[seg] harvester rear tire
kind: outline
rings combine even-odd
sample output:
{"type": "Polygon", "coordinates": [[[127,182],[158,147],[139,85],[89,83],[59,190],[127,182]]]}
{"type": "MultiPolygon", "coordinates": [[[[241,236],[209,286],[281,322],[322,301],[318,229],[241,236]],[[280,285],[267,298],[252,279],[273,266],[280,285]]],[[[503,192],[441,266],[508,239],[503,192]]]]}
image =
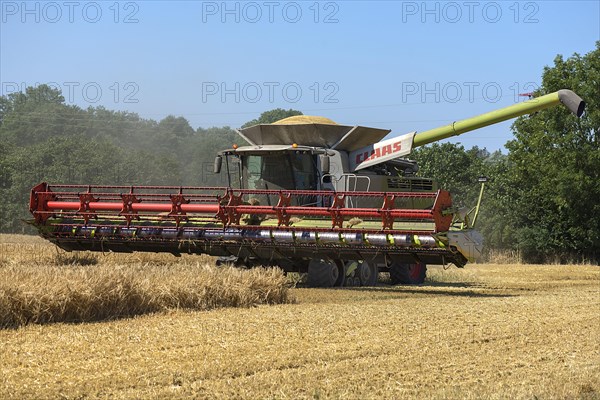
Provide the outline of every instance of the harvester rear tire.
{"type": "Polygon", "coordinates": [[[360,279],[360,286],[376,286],[378,279],[378,267],[373,263],[368,263],[365,261],[360,261],[359,264],[357,274],[360,279]]]}
{"type": "Polygon", "coordinates": [[[427,269],[425,263],[402,264],[404,263],[392,263],[390,266],[390,277],[392,285],[403,284],[420,284],[424,283],[427,269]]]}
{"type": "Polygon", "coordinates": [[[327,287],[340,286],[344,279],[345,278],[343,274],[344,269],[340,270],[340,266],[336,263],[332,261],[319,259],[312,259],[308,266],[308,285],[312,287],[327,287]]]}

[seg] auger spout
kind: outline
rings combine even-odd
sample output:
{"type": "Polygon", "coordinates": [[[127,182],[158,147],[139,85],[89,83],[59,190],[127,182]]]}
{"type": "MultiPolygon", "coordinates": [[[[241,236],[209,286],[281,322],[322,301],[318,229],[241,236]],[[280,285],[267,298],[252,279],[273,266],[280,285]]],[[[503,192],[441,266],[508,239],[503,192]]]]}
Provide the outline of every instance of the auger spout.
{"type": "Polygon", "coordinates": [[[570,90],[562,89],[562,90],[516,104],[497,110],[486,113],[470,118],[454,122],[450,124],[419,133],[414,138],[413,147],[422,146],[437,141],[461,134],[487,126],[552,107],[561,103],[579,118],[585,109],[585,103],[577,94],[570,90]]]}

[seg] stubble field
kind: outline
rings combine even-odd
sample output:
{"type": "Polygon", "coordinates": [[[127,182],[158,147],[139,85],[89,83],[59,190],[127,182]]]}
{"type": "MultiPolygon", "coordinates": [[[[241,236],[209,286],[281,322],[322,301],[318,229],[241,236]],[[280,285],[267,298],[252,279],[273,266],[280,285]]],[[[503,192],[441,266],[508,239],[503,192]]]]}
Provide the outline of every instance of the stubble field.
{"type": "MultiPolygon", "coordinates": [[[[508,265],[482,264],[466,266],[465,270],[430,267],[425,285],[337,289],[282,288],[280,276],[264,271],[255,276],[232,273],[223,284],[236,289],[222,291],[228,296],[237,292],[238,304],[193,302],[201,311],[171,303],[154,313],[106,321],[44,324],[33,323],[0,329],[0,399],[47,398],[259,398],[290,399],[303,398],[526,398],[600,398],[600,270],[598,266],[508,265]],[[253,291],[245,291],[241,282],[252,282],[253,291]]],[[[118,266],[122,272],[132,268],[139,274],[148,268],[147,288],[152,288],[181,295],[176,273],[189,283],[198,267],[198,259],[160,255],[107,255],[72,257],[33,237],[0,236],[0,291],[20,285],[28,276],[52,292],[52,286],[61,285],[61,272],[118,266]],[[47,283],[32,270],[52,271],[47,283]],[[164,280],[157,268],[162,265],[172,272],[164,280]],[[23,278],[14,271],[27,271],[23,278]]]]}

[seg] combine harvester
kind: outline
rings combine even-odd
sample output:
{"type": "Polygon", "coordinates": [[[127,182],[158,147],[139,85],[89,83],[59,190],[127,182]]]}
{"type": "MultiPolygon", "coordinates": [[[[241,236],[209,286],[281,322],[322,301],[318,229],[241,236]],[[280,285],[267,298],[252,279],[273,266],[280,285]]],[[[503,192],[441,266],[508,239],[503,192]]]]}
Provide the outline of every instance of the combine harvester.
{"type": "Polygon", "coordinates": [[[483,238],[473,228],[480,204],[467,214],[453,207],[450,194],[438,188],[433,180],[415,176],[418,166],[406,158],[413,148],[563,103],[579,118],[586,104],[570,89],[560,91],[418,134],[413,133],[382,140],[391,131],[367,127],[339,125],[323,117],[294,116],[274,123],[241,129],[238,134],[251,145],[221,151],[215,159],[215,174],[226,169],[228,187],[50,185],[42,182],[31,190],[30,210],[34,218],[31,222],[42,236],[66,251],[80,250],[126,252],[134,251],[205,254],[223,257],[239,266],[278,266],[287,272],[307,272],[309,285],[321,287],[375,285],[379,271],[389,271],[393,283],[417,284],[424,282],[427,264],[454,264],[459,268],[481,256],[483,238]]]}

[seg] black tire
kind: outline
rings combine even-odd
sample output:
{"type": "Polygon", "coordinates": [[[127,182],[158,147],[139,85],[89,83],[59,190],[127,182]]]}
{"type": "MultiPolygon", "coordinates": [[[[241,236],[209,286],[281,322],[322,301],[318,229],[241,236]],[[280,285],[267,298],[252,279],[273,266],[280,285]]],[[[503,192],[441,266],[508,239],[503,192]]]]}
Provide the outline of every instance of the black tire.
{"type": "Polygon", "coordinates": [[[360,279],[360,286],[376,286],[378,279],[378,268],[376,264],[372,263],[368,263],[365,261],[360,261],[358,267],[357,274],[360,279]]]}
{"type": "Polygon", "coordinates": [[[403,284],[420,284],[424,283],[427,269],[424,263],[405,264],[399,263],[392,263],[390,266],[390,277],[392,285],[403,284]]]}
{"type": "Polygon", "coordinates": [[[320,259],[314,259],[310,261],[308,268],[308,285],[311,287],[327,287],[340,286],[344,280],[343,270],[336,262],[320,259]]]}

